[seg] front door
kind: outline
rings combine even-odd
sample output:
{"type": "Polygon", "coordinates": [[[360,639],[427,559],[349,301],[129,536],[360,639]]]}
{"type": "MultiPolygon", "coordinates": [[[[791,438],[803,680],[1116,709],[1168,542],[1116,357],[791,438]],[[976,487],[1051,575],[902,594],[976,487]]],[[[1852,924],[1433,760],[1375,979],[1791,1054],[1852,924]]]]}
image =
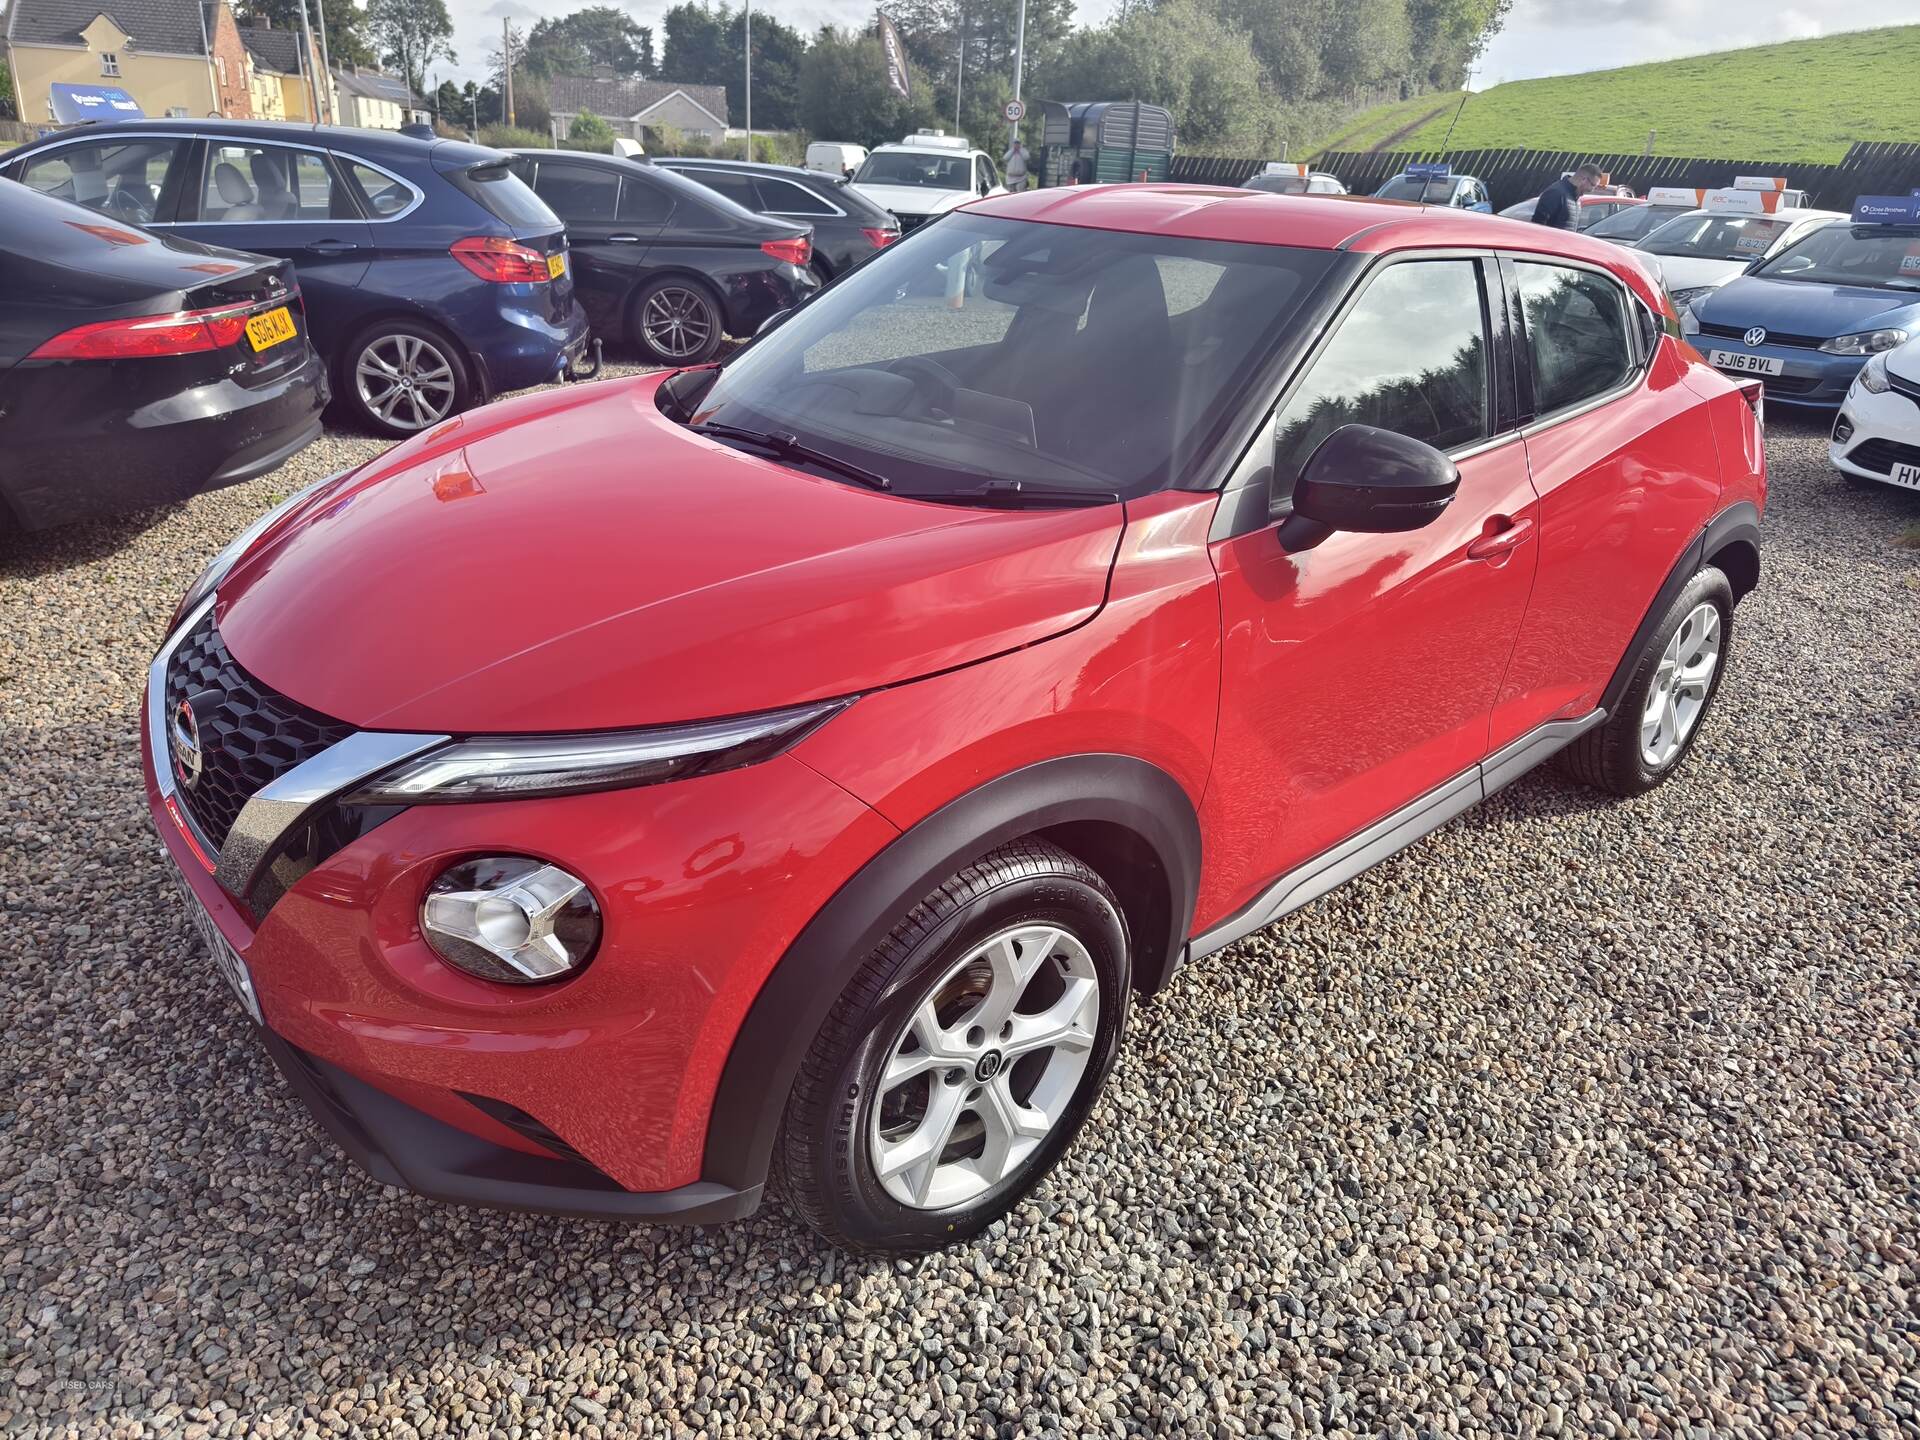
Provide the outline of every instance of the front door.
{"type": "Polygon", "coordinates": [[[1396,261],[1374,271],[1278,410],[1272,434],[1276,504],[1281,506],[1313,450],[1337,427],[1355,422],[1402,432],[1451,454],[1461,473],[1459,491],[1444,513],[1420,530],[1396,534],[1336,533],[1315,548],[1289,555],[1271,525],[1215,543],[1225,648],[1218,748],[1201,818],[1211,863],[1198,910],[1203,922],[1232,916],[1281,875],[1474,766],[1488,753],[1489,718],[1535,578],[1534,496],[1518,434],[1502,434],[1507,404],[1495,405],[1496,337],[1505,307],[1487,307],[1499,276],[1492,260],[1442,258],[1396,261]]]}
{"type": "Polygon", "coordinates": [[[372,259],[372,235],[355,199],[326,153],[261,141],[200,141],[198,161],[185,188],[175,230],[193,239],[292,261],[303,293],[312,337],[317,348],[329,356],[350,337],[339,331],[359,309],[358,288],[372,259]]]}

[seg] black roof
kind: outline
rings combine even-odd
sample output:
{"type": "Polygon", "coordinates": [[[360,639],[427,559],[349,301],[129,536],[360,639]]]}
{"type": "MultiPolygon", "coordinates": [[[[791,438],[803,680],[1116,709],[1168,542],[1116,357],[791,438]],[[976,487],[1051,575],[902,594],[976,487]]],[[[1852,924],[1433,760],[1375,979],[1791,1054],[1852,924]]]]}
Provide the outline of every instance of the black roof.
{"type": "MultiPolygon", "coordinates": [[[[88,124],[87,135],[159,132],[216,138],[248,139],[310,145],[361,154],[375,160],[422,161],[430,155],[443,168],[505,162],[507,153],[457,140],[428,140],[380,129],[319,125],[307,122],[189,118],[155,118],[88,124]]],[[[28,142],[13,153],[22,153],[47,142],[28,142]]],[[[54,139],[73,139],[73,132],[66,131],[54,139]]]]}
{"type": "Polygon", "coordinates": [[[83,30],[103,13],[129,36],[135,52],[206,55],[199,0],[12,0],[7,30],[10,41],[22,44],[79,44],[83,30]]]}
{"type": "Polygon", "coordinates": [[[300,42],[296,33],[290,30],[239,26],[238,33],[244,45],[257,63],[283,74],[305,73],[300,61],[300,42]]]}
{"type": "Polygon", "coordinates": [[[808,178],[836,186],[847,184],[845,177],[797,166],[720,158],[692,157],[656,157],[656,163],[677,168],[726,170],[743,173],[762,173],[792,178],[808,178]]]}

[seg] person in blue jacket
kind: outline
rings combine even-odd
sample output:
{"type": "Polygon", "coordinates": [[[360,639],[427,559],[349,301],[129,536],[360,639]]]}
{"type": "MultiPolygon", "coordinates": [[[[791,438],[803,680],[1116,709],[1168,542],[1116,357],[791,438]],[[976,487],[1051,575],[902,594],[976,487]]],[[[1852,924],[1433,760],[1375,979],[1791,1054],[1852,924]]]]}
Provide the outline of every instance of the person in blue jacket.
{"type": "Polygon", "coordinates": [[[1533,223],[1564,229],[1574,228],[1574,212],[1580,198],[1593,191],[1600,182],[1601,173],[1597,166],[1590,163],[1581,166],[1570,175],[1563,176],[1544,191],[1537,202],[1532,218],[1533,223]]]}

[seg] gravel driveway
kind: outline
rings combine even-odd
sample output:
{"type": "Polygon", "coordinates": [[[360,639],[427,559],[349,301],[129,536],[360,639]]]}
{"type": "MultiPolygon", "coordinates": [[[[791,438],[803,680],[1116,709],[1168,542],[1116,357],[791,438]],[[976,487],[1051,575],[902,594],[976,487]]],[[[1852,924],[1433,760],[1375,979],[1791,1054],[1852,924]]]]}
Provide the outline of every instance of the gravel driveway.
{"type": "Polygon", "coordinates": [[[1763,586],[1738,614],[1732,675],[1683,777],[1641,801],[1613,803],[1538,773],[1346,889],[1188,971],[1137,1019],[1106,1099],[1059,1171],[1012,1219],[969,1248],[911,1263],[854,1261],[826,1250],[776,1204],[748,1223],[710,1232],[635,1229],[449,1209],[380,1188],[349,1165],[292,1099],[194,943],[143,813],[134,727],[143,670],[180,589],[227,536],[292,487],[377,451],[377,441],[331,436],[275,475],[161,514],[66,532],[0,552],[0,758],[8,1020],[0,1079],[0,1431],[142,1434],[961,1434],[1920,1434],[1920,873],[1920,554],[1895,545],[1920,498],[1851,488],[1828,471],[1818,433],[1779,424],[1763,586]]]}

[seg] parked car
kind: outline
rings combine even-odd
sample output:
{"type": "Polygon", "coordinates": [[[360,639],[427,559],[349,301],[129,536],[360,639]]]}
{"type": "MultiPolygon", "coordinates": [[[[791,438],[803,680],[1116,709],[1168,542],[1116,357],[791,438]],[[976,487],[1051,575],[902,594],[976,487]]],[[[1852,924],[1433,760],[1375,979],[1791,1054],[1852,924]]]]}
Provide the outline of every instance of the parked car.
{"type": "Polygon", "coordinates": [[[900,237],[900,221],[863,195],[836,173],[738,161],[676,158],[656,161],[658,167],[680,173],[756,213],[811,227],[812,266],[823,281],[831,281],[900,237]]]}
{"type": "Polygon", "coordinates": [[[1304,167],[1275,169],[1270,166],[1242,181],[1242,188],[1279,194],[1343,195],[1348,193],[1347,189],[1337,177],[1327,172],[1311,171],[1304,167]]]}
{"type": "Polygon", "coordinates": [[[290,261],[297,269],[315,347],[329,363],[336,395],[356,419],[384,435],[410,435],[497,394],[557,378],[585,355],[586,319],[575,303],[561,223],[508,172],[505,154],[463,143],[328,126],[183,118],[91,125],[20,146],[0,163],[0,175],[161,234],[175,234],[290,261]]]}
{"type": "Polygon", "coordinates": [[[1387,180],[1374,193],[1374,198],[1405,201],[1487,213],[1491,212],[1490,195],[1484,183],[1476,177],[1453,174],[1448,166],[1440,164],[1411,166],[1387,180]]]}
{"type": "Polygon", "coordinates": [[[1643,238],[1669,221],[1689,211],[1693,205],[1666,205],[1650,200],[1638,204],[1615,207],[1586,227],[1583,232],[1593,237],[1635,249],[1643,238]]]}
{"type": "Polygon", "coordinates": [[[1850,478],[1893,485],[1910,491],[1920,491],[1920,337],[1872,355],[1857,373],[1835,422],[1830,441],[1830,458],[1835,467],[1850,478]]]}
{"type": "Polygon", "coordinates": [[[1783,251],[1814,230],[1847,218],[1838,212],[1783,206],[1770,213],[1747,214],[1727,213],[1704,208],[1683,213],[1646,235],[1635,248],[1645,255],[1657,258],[1668,292],[1677,306],[1685,307],[1707,297],[1755,263],[1783,251]]]}
{"type": "Polygon", "coordinates": [[[655,364],[694,365],[712,358],[727,335],[752,336],[768,318],[801,302],[820,287],[812,267],[811,225],[757,214],[666,166],[633,159],[569,151],[531,150],[514,153],[513,169],[566,224],[576,269],[575,284],[594,332],[638,346],[655,364]]]}
{"type": "Polygon", "coordinates": [[[973,199],[1007,193],[993,159],[964,138],[935,131],[910,134],[899,144],[884,144],[873,151],[854,176],[853,185],[867,199],[896,216],[903,231],[909,231],[973,199]]]}
{"type": "Polygon", "coordinates": [[[1891,350],[1920,335],[1920,219],[1891,222],[1829,223],[1815,228],[1731,282],[1696,301],[1682,316],[1683,326],[1713,365],[1729,373],[1762,377],[1768,398],[1792,405],[1832,409],[1844,403],[1870,357],[1891,350]]]}
{"type": "Polygon", "coordinates": [[[1612,795],[1649,792],[1682,766],[1719,691],[1740,598],[1757,583],[1765,467],[1756,384],[1725,380],[1673,335],[1669,305],[1632,253],[1575,235],[1438,211],[1251,194],[1217,205],[1178,185],[1013,195],[950,215],[877,255],[722,364],[514,399],[315,486],[226,550],[188,592],[150,674],[145,749],[149,806],[218,963],[297,1092],[372,1174],[447,1200],[616,1218],[711,1222],[751,1212],[776,1165],[796,1213],[841,1244],[899,1252],[964,1240],[1006,1212],[1055,1164],[1091,1110],[1123,1040],[1132,996],[1333,888],[1557,753],[1575,777],[1612,795]],[[929,280],[971,255],[981,286],[956,309],[929,280]]]}
{"type": "Polygon", "coordinates": [[[815,141],[808,144],[804,157],[806,169],[840,178],[850,178],[866,160],[869,153],[867,148],[859,145],[839,142],[815,141]]]}
{"type": "MultiPolygon", "coordinates": [[[[1593,193],[1579,198],[1573,210],[1573,228],[1588,234],[1600,223],[1626,212],[1646,208],[1647,202],[1629,194],[1611,193],[1593,193]]],[[[1503,217],[1531,221],[1540,197],[1535,196],[1497,212],[1503,217]]]]}
{"type": "Polygon", "coordinates": [[[0,179],[0,526],[36,530],[91,516],[149,507],[247,480],[274,468],[319,435],[328,392],[325,370],[309,342],[300,293],[287,263],[145,231],[103,214],[0,179]]]}

